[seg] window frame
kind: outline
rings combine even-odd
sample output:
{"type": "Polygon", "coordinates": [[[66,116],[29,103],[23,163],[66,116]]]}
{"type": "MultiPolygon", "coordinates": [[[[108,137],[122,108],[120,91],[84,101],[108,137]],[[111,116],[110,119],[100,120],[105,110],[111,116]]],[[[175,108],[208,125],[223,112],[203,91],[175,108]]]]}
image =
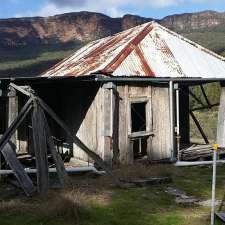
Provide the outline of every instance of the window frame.
{"type": "Polygon", "coordinates": [[[148,134],[150,131],[150,125],[149,121],[150,117],[150,102],[148,97],[135,97],[137,98],[133,98],[129,99],[128,108],[128,136],[130,136],[130,137],[139,135],[139,134],[144,136],[148,134]],[[132,132],[132,117],[131,112],[132,114],[132,107],[130,106],[135,103],[145,103],[145,107],[146,125],[146,129],[144,131],[140,131],[132,132]]]}

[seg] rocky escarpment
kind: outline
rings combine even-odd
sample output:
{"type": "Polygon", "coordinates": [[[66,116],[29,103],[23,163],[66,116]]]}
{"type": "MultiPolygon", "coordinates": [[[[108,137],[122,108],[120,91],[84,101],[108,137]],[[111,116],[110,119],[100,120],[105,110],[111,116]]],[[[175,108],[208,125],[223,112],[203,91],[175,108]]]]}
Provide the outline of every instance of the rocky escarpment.
{"type": "MultiPolygon", "coordinates": [[[[0,19],[0,47],[13,47],[33,45],[64,43],[76,40],[84,42],[107,36],[152,20],[154,18],[146,18],[134,15],[126,15],[121,18],[112,18],[103,14],[91,12],[77,12],[73,13],[69,13],[48,17],[15,18],[7,19],[0,19]]],[[[225,13],[220,13],[212,11],[204,11],[206,12],[184,14],[168,16],[162,19],[157,21],[163,25],[174,30],[193,30],[214,28],[224,26],[225,28],[225,13]]]]}

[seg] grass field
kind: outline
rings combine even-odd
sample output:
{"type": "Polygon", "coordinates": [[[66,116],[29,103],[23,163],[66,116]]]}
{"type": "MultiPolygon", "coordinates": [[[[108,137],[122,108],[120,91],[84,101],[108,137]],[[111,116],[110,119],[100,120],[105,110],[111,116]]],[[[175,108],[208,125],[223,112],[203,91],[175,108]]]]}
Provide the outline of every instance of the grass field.
{"type": "Polygon", "coordinates": [[[18,76],[22,77],[27,76],[36,76],[40,74],[55,64],[59,61],[71,54],[84,44],[77,41],[66,43],[64,44],[52,45],[28,46],[18,48],[14,48],[0,49],[0,76],[18,76]]]}
{"type": "MultiPolygon", "coordinates": [[[[88,176],[84,177],[72,177],[73,185],[65,190],[51,191],[48,197],[44,198],[32,197],[34,198],[26,198],[21,192],[6,185],[1,185],[0,200],[0,225],[71,225],[75,224],[86,225],[208,225],[210,217],[210,207],[205,207],[191,204],[187,205],[179,204],[175,202],[175,197],[165,191],[169,187],[176,188],[186,192],[187,195],[192,196],[200,200],[206,200],[210,199],[211,182],[211,175],[212,171],[211,167],[179,168],[167,164],[163,165],[136,165],[132,167],[126,167],[122,169],[114,171],[115,176],[125,179],[130,179],[131,177],[142,178],[158,175],[170,175],[173,179],[172,183],[156,185],[148,187],[127,189],[119,189],[113,186],[111,179],[104,177],[100,177],[96,178],[88,176]]],[[[222,199],[225,192],[225,166],[218,167],[217,194],[217,199],[222,199]]],[[[218,220],[216,224],[222,224],[218,220]]]]}

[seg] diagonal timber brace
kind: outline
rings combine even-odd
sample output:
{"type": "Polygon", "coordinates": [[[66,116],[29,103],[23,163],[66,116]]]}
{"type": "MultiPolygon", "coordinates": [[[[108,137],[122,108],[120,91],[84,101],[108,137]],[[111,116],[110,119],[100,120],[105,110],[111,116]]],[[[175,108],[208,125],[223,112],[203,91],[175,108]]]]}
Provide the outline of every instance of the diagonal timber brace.
{"type": "Polygon", "coordinates": [[[20,112],[17,117],[12,123],[1,138],[0,141],[0,150],[3,155],[5,159],[8,163],[10,167],[14,172],[15,175],[17,179],[24,191],[27,195],[31,195],[35,190],[35,186],[34,188],[32,181],[26,173],[23,167],[19,161],[16,156],[16,154],[12,149],[12,148],[9,144],[10,139],[16,130],[26,117],[29,113],[32,107],[32,103],[33,99],[31,97],[24,106],[20,112]]]}
{"type": "Polygon", "coordinates": [[[190,111],[190,114],[199,131],[204,140],[206,144],[210,144],[209,143],[208,139],[204,132],[197,119],[192,111],[190,111]]]}

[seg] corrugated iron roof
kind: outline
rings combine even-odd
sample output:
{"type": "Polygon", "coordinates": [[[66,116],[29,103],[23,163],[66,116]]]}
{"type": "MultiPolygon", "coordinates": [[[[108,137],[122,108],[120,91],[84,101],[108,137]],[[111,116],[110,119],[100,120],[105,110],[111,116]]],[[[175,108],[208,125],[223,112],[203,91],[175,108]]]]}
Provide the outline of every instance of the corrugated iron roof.
{"type": "Polygon", "coordinates": [[[214,78],[225,78],[225,65],[224,58],[203,47],[164,27],[155,22],[150,22],[99,40],[91,42],[77,51],[72,55],[54,66],[43,74],[43,76],[80,76],[89,75],[96,73],[110,74],[114,76],[138,76],[165,77],[191,77],[214,78]]]}

